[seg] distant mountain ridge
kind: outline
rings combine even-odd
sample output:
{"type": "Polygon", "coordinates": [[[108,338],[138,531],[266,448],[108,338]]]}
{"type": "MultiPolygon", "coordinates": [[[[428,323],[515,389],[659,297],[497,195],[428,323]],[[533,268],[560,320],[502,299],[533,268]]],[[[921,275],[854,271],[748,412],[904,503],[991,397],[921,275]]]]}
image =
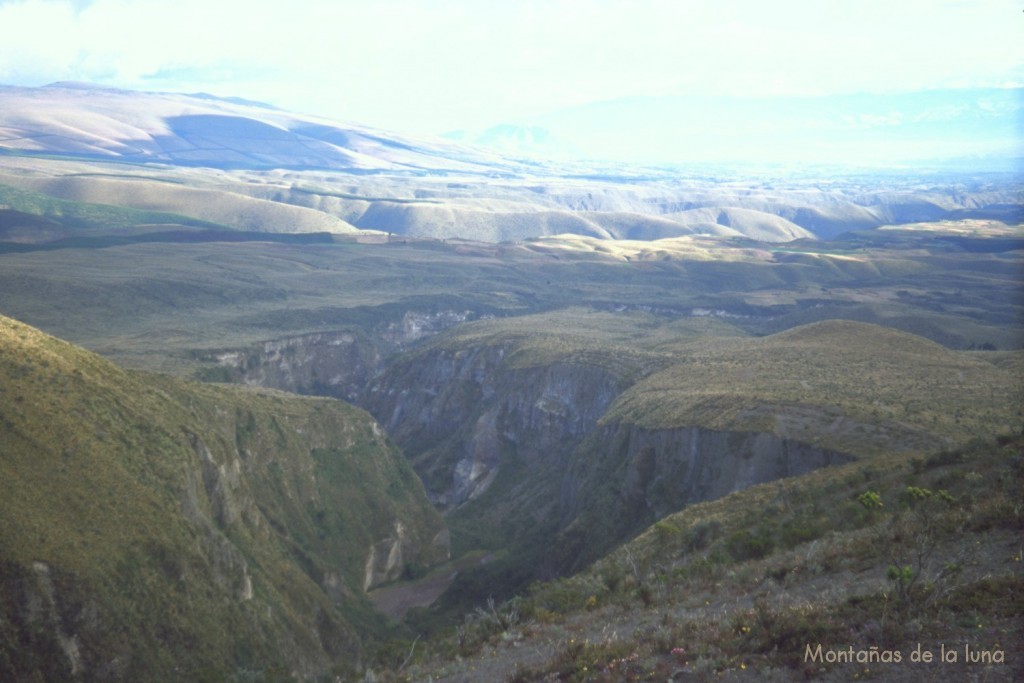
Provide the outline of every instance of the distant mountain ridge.
{"type": "Polygon", "coordinates": [[[480,132],[463,131],[450,134],[469,143],[406,136],[365,126],[287,112],[263,103],[206,94],[143,93],[79,83],[57,83],[38,88],[0,87],[0,203],[1,240],[46,243],[78,231],[72,213],[103,233],[113,219],[127,232],[150,231],[149,224],[201,225],[255,232],[374,232],[420,238],[505,242],[567,234],[610,240],[653,240],[698,235],[776,242],[833,237],[848,231],[921,221],[987,219],[1020,223],[1017,176],[1005,169],[1007,157],[985,157],[1000,140],[1013,155],[1012,119],[1020,110],[1016,90],[941,92],[919,97],[733,98],[633,98],[556,112],[543,120],[551,125],[498,125],[480,132]],[[965,144],[978,155],[962,167],[955,161],[883,169],[888,148],[911,143],[931,153],[936,138],[965,144]],[[587,135],[643,157],[645,145],[664,152],[665,166],[579,160],[588,150],[587,135]],[[747,162],[702,164],[702,153],[728,149],[747,162]],[[825,165],[785,162],[791,153],[829,154],[838,156],[825,165]],[[875,166],[843,166],[842,147],[856,147],[875,166]],[[987,147],[969,147],[970,135],[986,140],[987,147]]]}
{"type": "Polygon", "coordinates": [[[449,131],[436,138],[408,136],[359,124],[288,112],[265,102],[200,93],[140,92],[76,82],[57,82],[39,88],[0,86],[0,153],[60,155],[95,160],[118,160],[233,169],[320,169],[358,171],[428,171],[492,173],[527,170],[539,161],[578,162],[585,159],[634,164],[750,163],[759,164],[823,163],[835,165],[882,166],[912,162],[968,161],[980,167],[1024,157],[1019,123],[1024,102],[1024,87],[933,90],[907,93],[761,97],[674,95],[628,97],[554,110],[525,121],[508,121],[481,129],[449,131]]]}
{"type": "Polygon", "coordinates": [[[545,127],[534,125],[521,125],[502,123],[480,130],[457,130],[443,133],[442,138],[485,148],[513,158],[548,160],[554,159],[563,160],[580,159],[583,155],[580,150],[565,142],[545,127]]]}
{"type": "Polygon", "coordinates": [[[432,171],[491,172],[506,165],[499,157],[449,142],[416,139],[356,124],[340,123],[317,117],[289,113],[267,104],[239,98],[222,98],[204,93],[186,94],[138,92],[62,81],[39,88],[0,86],[0,152],[67,157],[105,161],[151,162],[230,169],[318,169],[360,171],[432,171]]]}

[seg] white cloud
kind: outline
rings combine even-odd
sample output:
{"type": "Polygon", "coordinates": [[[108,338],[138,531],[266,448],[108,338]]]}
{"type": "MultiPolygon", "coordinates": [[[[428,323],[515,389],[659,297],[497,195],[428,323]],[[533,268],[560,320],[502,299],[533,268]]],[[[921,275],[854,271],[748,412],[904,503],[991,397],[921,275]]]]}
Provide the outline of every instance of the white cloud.
{"type": "Polygon", "coordinates": [[[698,93],[806,94],[911,89],[1019,80],[1024,73],[1019,43],[1020,8],[1007,0],[938,3],[919,0],[878,0],[856,3],[645,0],[512,0],[494,3],[477,0],[296,0],[286,3],[257,0],[18,0],[0,3],[0,82],[32,85],[71,78],[133,88],[216,92],[260,99],[301,110],[419,131],[476,126],[504,119],[521,119],[550,109],[623,96],[698,93]]]}
{"type": "Polygon", "coordinates": [[[0,78],[5,82],[19,83],[32,82],[55,75],[67,75],[67,67],[76,61],[80,49],[76,28],[75,12],[72,6],[65,2],[25,2],[0,4],[0,78]]]}

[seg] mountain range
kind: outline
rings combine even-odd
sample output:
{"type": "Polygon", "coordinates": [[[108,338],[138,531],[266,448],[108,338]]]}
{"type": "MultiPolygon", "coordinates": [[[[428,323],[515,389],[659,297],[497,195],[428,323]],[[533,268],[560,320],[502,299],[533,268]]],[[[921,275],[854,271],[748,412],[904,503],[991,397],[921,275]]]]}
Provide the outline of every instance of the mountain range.
{"type": "MultiPolygon", "coordinates": [[[[556,128],[501,126],[482,135],[507,145],[504,155],[447,140],[427,140],[287,112],[242,98],[135,92],[68,83],[39,88],[0,88],[0,678],[5,680],[452,681],[493,680],[842,680],[894,674],[1017,680],[1024,670],[991,660],[1020,649],[1024,364],[1020,182],[987,148],[972,162],[900,167],[686,164],[657,166],[544,158],[543,149],[564,137],[556,128]],[[907,653],[914,646],[983,648],[990,658],[961,669],[896,669],[806,658],[807,647],[907,653]]],[[[666,120],[723,126],[739,147],[757,140],[753,120],[778,133],[779,153],[837,125],[836,148],[863,144],[878,126],[920,130],[923,150],[939,137],[1003,140],[1014,108],[1000,91],[932,117],[964,92],[915,99],[779,100],[740,113],[715,101],[683,100],[666,120]]],[[[636,100],[598,106],[590,121],[648,129],[656,147],[663,103],[636,100]]]]}
{"type": "Polygon", "coordinates": [[[1023,88],[983,88],[902,93],[760,98],[693,96],[632,97],[555,110],[526,123],[501,123],[480,131],[451,131],[436,139],[415,138],[366,126],[286,112],[267,104],[206,94],[140,93],[80,83],[61,82],[40,88],[0,86],[0,138],[4,148],[21,152],[225,168],[344,169],[350,171],[430,171],[488,173],[513,171],[557,161],[618,162],[676,165],[725,163],[850,165],[871,168],[913,163],[939,164],[958,160],[975,168],[1009,168],[1024,155],[1019,127],[1023,88]]]}
{"type": "MultiPolygon", "coordinates": [[[[505,140],[529,140],[534,153],[511,160],[492,151],[439,139],[427,140],[285,112],[263,104],[199,95],[133,92],[78,84],[56,84],[40,88],[0,87],[0,230],[12,240],[35,242],[81,236],[83,211],[103,216],[103,232],[124,222],[125,211],[151,212],[147,218],[135,213],[134,224],[176,225],[269,233],[366,232],[438,239],[457,238],[499,242],[570,233],[594,238],[651,240],[699,234],[783,242],[798,238],[829,238],[846,231],[919,221],[972,218],[1020,219],[1013,173],[937,170],[916,174],[819,166],[762,171],[750,166],[745,177],[724,166],[630,167],[622,164],[535,160],[549,139],[542,129],[498,128],[491,132],[505,140]],[[111,222],[111,206],[123,217],[111,222]],[[847,178],[840,188],[831,177],[847,178]]],[[[1000,121],[1014,111],[1006,99],[1013,91],[993,95],[992,116],[1000,121]]],[[[619,104],[607,115],[619,121],[635,121],[619,104]]],[[[980,125],[980,132],[1005,135],[1005,124],[992,129],[980,125]]],[[[679,158],[701,160],[696,152],[679,158]]],[[[933,125],[920,112],[921,125],[933,125]]]]}

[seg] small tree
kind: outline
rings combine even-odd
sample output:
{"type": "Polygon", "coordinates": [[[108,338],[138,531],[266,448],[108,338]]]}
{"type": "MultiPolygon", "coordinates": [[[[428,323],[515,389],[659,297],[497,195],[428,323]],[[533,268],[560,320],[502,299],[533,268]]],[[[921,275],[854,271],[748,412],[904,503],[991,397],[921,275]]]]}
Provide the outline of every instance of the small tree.
{"type": "MultiPolygon", "coordinates": [[[[885,548],[888,556],[887,578],[891,583],[898,608],[903,612],[912,605],[917,587],[927,588],[919,604],[924,607],[943,593],[942,586],[961,569],[959,562],[947,561],[937,573],[933,566],[934,555],[942,534],[951,532],[957,524],[959,505],[955,498],[944,490],[935,491],[915,486],[908,486],[899,496],[898,508],[889,518],[888,523],[876,523],[875,531],[880,547],[885,548]]],[[[878,492],[868,491],[858,496],[858,502],[871,512],[881,512],[885,506],[878,492]]]]}

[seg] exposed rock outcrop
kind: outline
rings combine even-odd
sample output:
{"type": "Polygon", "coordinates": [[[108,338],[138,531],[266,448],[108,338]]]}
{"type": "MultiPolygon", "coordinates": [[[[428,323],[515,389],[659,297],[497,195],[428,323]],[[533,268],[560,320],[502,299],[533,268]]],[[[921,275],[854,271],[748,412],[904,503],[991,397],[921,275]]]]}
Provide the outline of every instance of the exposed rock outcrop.
{"type": "Polygon", "coordinates": [[[625,387],[624,380],[605,368],[570,361],[524,367],[505,361],[511,346],[500,345],[461,349],[432,349],[392,368],[375,382],[362,400],[406,452],[426,484],[428,494],[439,507],[450,511],[481,496],[492,486],[505,462],[522,462],[530,471],[561,467],[570,452],[592,430],[613,400],[625,387]]]}
{"type": "Polygon", "coordinates": [[[332,396],[352,400],[372,376],[379,372],[382,360],[381,352],[363,335],[343,331],[310,334],[268,341],[247,349],[219,353],[215,355],[216,362],[231,373],[230,378],[252,385],[277,388],[295,393],[332,396]]]}
{"type": "Polygon", "coordinates": [[[442,310],[433,312],[407,310],[394,318],[367,328],[370,332],[343,330],[308,334],[271,340],[247,348],[210,353],[206,359],[215,363],[217,369],[207,369],[206,373],[211,377],[278,389],[301,394],[330,396],[356,402],[369,382],[384,370],[386,357],[463,322],[476,318],[477,314],[471,311],[442,310]]]}
{"type": "Polygon", "coordinates": [[[554,575],[579,569],[655,521],[692,503],[716,499],[750,486],[802,474],[824,467],[849,462],[854,457],[767,433],[712,430],[699,427],[671,429],[647,429],[627,423],[616,423],[597,430],[575,451],[565,472],[561,488],[561,520],[556,552],[547,557],[541,574],[554,575]]]}
{"type": "Polygon", "coordinates": [[[368,591],[383,583],[394,580],[400,577],[405,567],[404,558],[410,545],[410,540],[407,535],[405,526],[400,522],[395,522],[393,534],[382,540],[371,545],[367,554],[365,573],[363,584],[363,590],[368,591]]]}

